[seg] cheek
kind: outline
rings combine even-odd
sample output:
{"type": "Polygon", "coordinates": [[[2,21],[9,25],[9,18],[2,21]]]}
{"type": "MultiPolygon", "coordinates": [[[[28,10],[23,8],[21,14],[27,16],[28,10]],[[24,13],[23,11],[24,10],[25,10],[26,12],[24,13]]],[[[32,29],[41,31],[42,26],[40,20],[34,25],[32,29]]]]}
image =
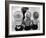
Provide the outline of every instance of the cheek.
{"type": "Polygon", "coordinates": [[[32,15],[30,19],[33,20],[34,20],[33,16],[32,15]]]}

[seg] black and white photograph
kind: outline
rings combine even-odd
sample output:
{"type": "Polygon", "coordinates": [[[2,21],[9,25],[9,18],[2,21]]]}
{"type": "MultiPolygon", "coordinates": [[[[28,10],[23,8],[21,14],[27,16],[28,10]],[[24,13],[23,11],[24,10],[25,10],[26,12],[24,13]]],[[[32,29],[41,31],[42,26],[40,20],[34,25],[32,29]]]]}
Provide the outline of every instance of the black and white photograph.
{"type": "Polygon", "coordinates": [[[28,34],[26,35],[31,34],[41,34],[39,33],[43,34],[43,26],[44,28],[43,23],[43,5],[41,4],[33,4],[29,3],[31,4],[19,3],[11,3],[7,6],[9,7],[8,10],[9,10],[8,13],[9,13],[8,18],[9,19],[8,22],[8,31],[9,29],[8,33],[9,32],[8,34],[9,36],[12,35],[10,36],[15,35],[24,35],[28,34]]]}

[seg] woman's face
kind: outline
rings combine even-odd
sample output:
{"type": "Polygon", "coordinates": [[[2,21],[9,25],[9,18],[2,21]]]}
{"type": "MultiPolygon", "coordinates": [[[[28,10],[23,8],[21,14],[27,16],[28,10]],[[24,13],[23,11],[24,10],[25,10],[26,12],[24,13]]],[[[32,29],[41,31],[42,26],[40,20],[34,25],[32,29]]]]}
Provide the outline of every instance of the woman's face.
{"type": "Polygon", "coordinates": [[[22,22],[23,15],[21,11],[16,11],[14,14],[14,20],[15,24],[16,24],[20,25],[22,22]]]}
{"type": "Polygon", "coordinates": [[[29,11],[27,11],[25,15],[28,19],[28,17],[31,18],[31,12],[29,11]]]}
{"type": "Polygon", "coordinates": [[[38,12],[34,12],[33,17],[34,19],[38,19],[39,15],[38,12]]]}
{"type": "Polygon", "coordinates": [[[21,11],[16,11],[14,15],[14,18],[17,19],[22,19],[23,17],[23,15],[21,11]]]}

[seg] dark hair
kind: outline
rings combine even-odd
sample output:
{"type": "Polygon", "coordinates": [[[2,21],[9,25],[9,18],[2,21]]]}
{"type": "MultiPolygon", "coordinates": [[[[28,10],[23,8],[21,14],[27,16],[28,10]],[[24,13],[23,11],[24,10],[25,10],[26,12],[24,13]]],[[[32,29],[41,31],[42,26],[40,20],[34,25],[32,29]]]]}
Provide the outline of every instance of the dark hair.
{"type": "Polygon", "coordinates": [[[24,21],[26,11],[30,8],[27,7],[22,7],[22,10],[21,8],[23,15],[23,19],[24,21]]]}
{"type": "Polygon", "coordinates": [[[21,8],[23,15],[28,9],[28,7],[22,7],[22,10],[21,8]]]}

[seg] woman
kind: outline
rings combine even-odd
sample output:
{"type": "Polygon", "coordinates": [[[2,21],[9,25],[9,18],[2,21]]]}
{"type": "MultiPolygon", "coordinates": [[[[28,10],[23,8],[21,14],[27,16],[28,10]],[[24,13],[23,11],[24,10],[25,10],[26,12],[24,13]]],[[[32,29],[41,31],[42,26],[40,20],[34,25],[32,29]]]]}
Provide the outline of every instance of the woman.
{"type": "Polygon", "coordinates": [[[31,24],[31,19],[30,19],[31,17],[31,13],[29,11],[25,13],[25,19],[24,20],[25,26],[24,30],[30,30],[31,28],[30,22],[31,24]]]}
{"type": "Polygon", "coordinates": [[[14,14],[14,21],[15,25],[14,23],[15,27],[15,30],[18,31],[22,31],[23,29],[22,24],[21,26],[23,15],[21,11],[16,11],[14,14]]]}
{"type": "Polygon", "coordinates": [[[33,15],[34,21],[33,19],[33,24],[32,28],[33,30],[37,30],[38,28],[39,23],[38,20],[39,16],[38,12],[35,11],[33,15]]]}

